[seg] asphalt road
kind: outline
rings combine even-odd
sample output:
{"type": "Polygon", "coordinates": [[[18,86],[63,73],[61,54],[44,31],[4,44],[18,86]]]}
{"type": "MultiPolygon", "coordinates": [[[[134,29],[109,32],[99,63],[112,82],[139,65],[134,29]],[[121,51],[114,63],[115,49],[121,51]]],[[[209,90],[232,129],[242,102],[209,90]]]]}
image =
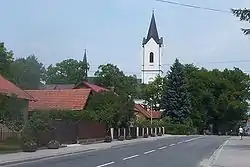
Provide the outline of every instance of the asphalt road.
{"type": "Polygon", "coordinates": [[[196,136],[186,136],[184,137],[172,137],[149,142],[139,143],[132,145],[118,147],[86,153],[53,159],[40,161],[19,165],[16,167],[83,167],[149,167],[197,167],[202,160],[210,157],[215,150],[226,140],[226,137],[210,136],[204,136],[200,137],[196,136]]]}

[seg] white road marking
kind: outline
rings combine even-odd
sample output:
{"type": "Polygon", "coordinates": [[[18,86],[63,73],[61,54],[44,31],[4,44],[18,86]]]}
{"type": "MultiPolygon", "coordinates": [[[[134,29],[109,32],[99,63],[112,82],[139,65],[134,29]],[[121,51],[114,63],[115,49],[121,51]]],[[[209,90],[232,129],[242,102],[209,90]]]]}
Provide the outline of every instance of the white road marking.
{"type": "Polygon", "coordinates": [[[179,142],[176,144],[181,144],[183,142],[179,142]]]}
{"type": "Polygon", "coordinates": [[[168,146],[164,146],[157,149],[161,150],[164,149],[168,146]]]}
{"type": "Polygon", "coordinates": [[[101,165],[95,166],[98,167],[102,167],[110,165],[116,163],[112,161],[113,162],[109,162],[101,165]]]}
{"type": "Polygon", "coordinates": [[[188,140],[185,140],[186,143],[197,139],[201,138],[203,137],[195,137],[197,138],[192,138],[188,140]]]}
{"type": "Polygon", "coordinates": [[[189,140],[185,140],[186,143],[192,141],[190,138],[189,140]]]}
{"type": "Polygon", "coordinates": [[[122,160],[126,160],[134,158],[139,156],[137,153],[136,155],[130,156],[122,159],[122,160]]]}
{"type": "Polygon", "coordinates": [[[148,154],[153,152],[157,150],[149,150],[151,151],[144,152],[144,154],[148,154]]]}
{"type": "Polygon", "coordinates": [[[170,147],[175,145],[176,144],[171,144],[169,145],[170,147]]]}

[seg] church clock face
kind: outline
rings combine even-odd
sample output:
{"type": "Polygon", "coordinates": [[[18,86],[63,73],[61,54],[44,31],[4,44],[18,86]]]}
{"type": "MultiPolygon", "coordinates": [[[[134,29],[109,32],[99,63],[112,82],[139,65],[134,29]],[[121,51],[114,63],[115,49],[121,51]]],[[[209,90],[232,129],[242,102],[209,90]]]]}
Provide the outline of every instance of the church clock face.
{"type": "Polygon", "coordinates": [[[149,28],[148,31],[147,37],[145,38],[143,38],[143,42],[142,44],[143,48],[142,61],[142,81],[144,84],[148,84],[148,83],[153,81],[157,76],[162,74],[161,63],[162,50],[163,42],[163,37],[159,38],[158,32],[155,19],[154,13],[152,13],[152,15],[149,28]]]}

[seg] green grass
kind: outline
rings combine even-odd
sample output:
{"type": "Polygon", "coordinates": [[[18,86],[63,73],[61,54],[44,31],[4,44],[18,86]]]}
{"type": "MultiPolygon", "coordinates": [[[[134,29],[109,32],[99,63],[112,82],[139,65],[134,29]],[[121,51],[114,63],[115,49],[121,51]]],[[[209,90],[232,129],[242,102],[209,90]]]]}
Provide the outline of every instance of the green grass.
{"type": "Polygon", "coordinates": [[[0,142],[0,154],[11,153],[19,152],[22,151],[21,144],[21,140],[19,138],[15,137],[11,137],[5,140],[0,142]]]}

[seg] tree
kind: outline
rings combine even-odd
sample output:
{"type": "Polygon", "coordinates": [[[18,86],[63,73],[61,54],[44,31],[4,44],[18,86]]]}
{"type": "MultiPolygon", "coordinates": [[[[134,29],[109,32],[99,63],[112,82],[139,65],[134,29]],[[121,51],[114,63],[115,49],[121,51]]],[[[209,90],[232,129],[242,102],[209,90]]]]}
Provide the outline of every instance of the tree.
{"type": "MultiPolygon", "coordinates": [[[[250,9],[232,9],[233,14],[237,17],[239,17],[241,21],[245,21],[250,22],[250,9]]],[[[242,29],[243,33],[246,35],[250,34],[250,29],[242,29]]]]}
{"type": "Polygon", "coordinates": [[[0,74],[4,76],[6,78],[10,80],[12,79],[10,68],[11,64],[12,63],[14,58],[13,57],[13,53],[12,51],[8,51],[5,47],[3,42],[0,42],[0,74]]]}
{"type": "Polygon", "coordinates": [[[159,104],[160,104],[163,91],[163,85],[165,81],[166,78],[163,78],[159,76],[157,76],[153,82],[144,86],[142,89],[142,98],[149,103],[147,104],[151,106],[156,110],[159,110],[160,108],[159,104]]]}
{"type": "Polygon", "coordinates": [[[95,83],[102,86],[109,88],[114,88],[114,91],[118,94],[124,96],[129,96],[133,97],[133,98],[138,96],[138,93],[140,89],[138,79],[137,80],[136,76],[125,76],[125,74],[116,66],[112,64],[107,64],[105,65],[100,65],[95,73],[96,78],[95,79],[95,83]]]}
{"type": "Polygon", "coordinates": [[[64,60],[61,62],[56,64],[55,66],[51,65],[47,68],[46,74],[44,77],[45,82],[48,84],[75,84],[85,79],[86,75],[86,68],[90,67],[88,66],[90,65],[86,65],[85,62],[72,59],[66,59],[68,60],[64,60]]]}
{"type": "Polygon", "coordinates": [[[178,61],[180,60],[176,59],[174,64],[171,66],[170,70],[171,70],[167,76],[167,82],[163,89],[162,106],[164,110],[163,116],[168,116],[173,119],[174,122],[183,123],[185,120],[189,115],[191,111],[191,105],[190,96],[188,91],[186,82],[184,74],[184,70],[183,65],[178,61]]]}
{"type": "Polygon", "coordinates": [[[123,96],[119,96],[115,94],[112,92],[101,92],[103,93],[99,93],[94,96],[92,96],[89,100],[86,110],[92,113],[92,115],[93,119],[104,123],[107,125],[107,128],[120,126],[125,127],[129,126],[130,120],[132,119],[133,115],[133,111],[134,105],[133,101],[123,96]]]}
{"type": "Polygon", "coordinates": [[[22,89],[38,89],[39,87],[41,78],[45,71],[45,69],[42,63],[38,62],[37,57],[36,59],[35,55],[31,55],[26,58],[21,58],[17,59],[12,63],[11,68],[12,73],[13,77],[13,80],[16,85],[22,89]]]}
{"type": "Polygon", "coordinates": [[[211,101],[213,97],[212,96],[211,89],[210,91],[208,81],[211,76],[207,75],[209,74],[207,70],[203,68],[198,68],[191,64],[186,64],[184,67],[185,77],[187,82],[188,88],[188,92],[190,92],[191,98],[192,112],[190,113],[190,117],[192,120],[194,125],[201,134],[206,127],[207,129],[208,123],[208,116],[207,116],[209,108],[212,106],[211,101]]]}
{"type": "Polygon", "coordinates": [[[22,129],[25,120],[24,119],[23,109],[27,104],[25,100],[19,99],[13,94],[12,96],[8,96],[5,94],[0,93],[0,124],[2,124],[8,127],[9,129],[18,131],[22,129]]]}

